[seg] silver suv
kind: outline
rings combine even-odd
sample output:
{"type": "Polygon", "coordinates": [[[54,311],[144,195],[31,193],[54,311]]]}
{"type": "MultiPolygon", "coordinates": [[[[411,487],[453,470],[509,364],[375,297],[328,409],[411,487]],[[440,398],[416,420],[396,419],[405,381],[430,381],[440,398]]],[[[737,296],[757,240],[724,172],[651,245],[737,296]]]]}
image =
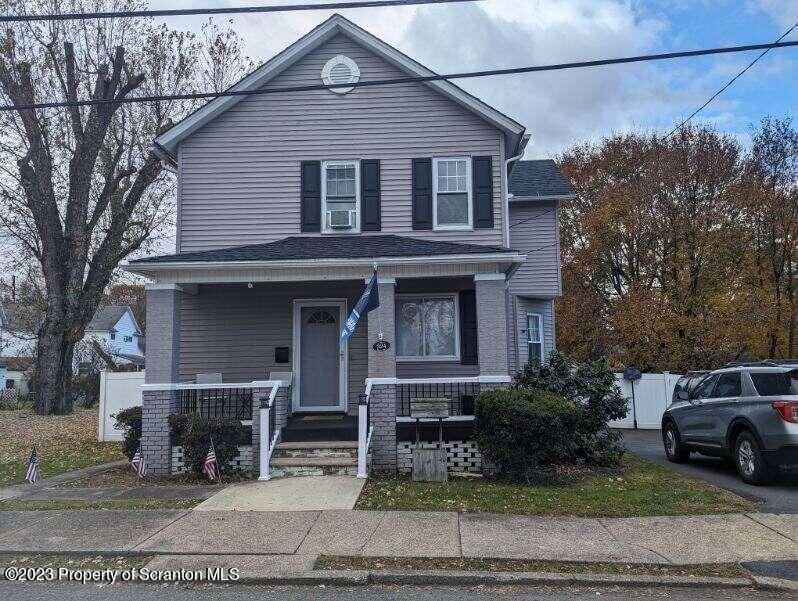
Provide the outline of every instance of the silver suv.
{"type": "Polygon", "coordinates": [[[662,420],[662,434],[666,455],[670,461],[680,463],[688,460],[691,452],[732,459],[741,478],[749,484],[763,484],[771,480],[777,471],[798,471],[798,364],[777,365],[771,362],[736,365],[713,371],[703,376],[699,382],[676,393],[662,420]]]}

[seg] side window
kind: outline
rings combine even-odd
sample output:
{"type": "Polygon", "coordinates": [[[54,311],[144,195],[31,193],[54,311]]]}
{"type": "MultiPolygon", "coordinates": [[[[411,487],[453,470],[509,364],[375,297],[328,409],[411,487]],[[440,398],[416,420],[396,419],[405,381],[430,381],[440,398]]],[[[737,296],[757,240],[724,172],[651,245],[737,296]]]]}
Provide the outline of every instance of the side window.
{"type": "Polygon", "coordinates": [[[731,373],[725,373],[720,376],[712,394],[712,398],[740,397],[742,393],[741,386],[741,377],[739,372],[735,372],[731,373]]]}
{"type": "Polygon", "coordinates": [[[709,398],[712,392],[714,386],[718,379],[718,375],[714,375],[708,377],[701,382],[697,387],[694,392],[691,396],[692,399],[702,399],[709,398]]]}
{"type": "Polygon", "coordinates": [[[527,313],[527,334],[529,353],[529,362],[533,364],[540,365],[543,358],[542,316],[538,314],[527,313]]]}

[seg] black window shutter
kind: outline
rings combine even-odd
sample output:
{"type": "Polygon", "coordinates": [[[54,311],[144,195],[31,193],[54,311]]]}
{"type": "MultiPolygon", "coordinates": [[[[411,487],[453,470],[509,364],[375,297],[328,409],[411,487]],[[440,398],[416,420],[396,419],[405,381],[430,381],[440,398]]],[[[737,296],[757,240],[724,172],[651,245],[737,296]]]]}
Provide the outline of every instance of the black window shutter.
{"type": "Polygon", "coordinates": [[[320,161],[303,161],[301,164],[301,232],[321,232],[321,165],[320,161]]]}
{"type": "Polygon", "coordinates": [[[461,363],[464,365],[478,365],[478,341],[476,305],[476,298],[474,290],[464,290],[459,293],[460,328],[461,350],[461,363]]]}
{"type": "Polygon", "coordinates": [[[492,157],[487,156],[485,157],[474,157],[472,161],[473,181],[473,196],[474,228],[494,228],[493,207],[493,182],[492,157]]]}
{"type": "Polygon", "coordinates": [[[412,230],[432,230],[432,161],[430,158],[412,159],[412,230]]]}
{"type": "Polygon", "coordinates": [[[380,161],[375,159],[361,160],[361,231],[381,231],[381,226],[380,171],[380,161]]]}

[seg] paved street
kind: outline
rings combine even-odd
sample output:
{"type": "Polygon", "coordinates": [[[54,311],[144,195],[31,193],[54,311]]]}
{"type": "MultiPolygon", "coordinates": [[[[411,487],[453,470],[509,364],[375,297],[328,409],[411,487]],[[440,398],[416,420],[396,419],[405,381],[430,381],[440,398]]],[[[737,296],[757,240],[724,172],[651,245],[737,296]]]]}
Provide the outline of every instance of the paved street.
{"type": "Polygon", "coordinates": [[[0,583],[0,591],[6,601],[57,601],[75,599],[86,601],[238,601],[301,601],[312,599],[319,601],[391,600],[402,601],[481,601],[491,599],[511,601],[530,600],[553,601],[582,601],[600,599],[607,601],[625,601],[639,599],[667,599],[671,601],[691,601],[698,599],[713,601],[747,599],[766,601],[791,598],[786,594],[748,590],[668,589],[653,589],[637,588],[626,590],[599,588],[575,588],[493,589],[482,587],[467,589],[417,587],[374,587],[352,588],[321,587],[205,586],[165,586],[121,584],[108,586],[59,584],[16,584],[0,583]]]}
{"type": "Polygon", "coordinates": [[[740,479],[731,463],[718,458],[706,457],[695,453],[691,455],[691,461],[685,464],[675,464],[668,461],[665,456],[659,430],[622,430],[627,449],[637,455],[669,467],[686,475],[699,478],[748,498],[763,502],[760,511],[778,513],[798,513],[798,478],[782,478],[767,486],[752,486],[745,483],[740,479]]]}

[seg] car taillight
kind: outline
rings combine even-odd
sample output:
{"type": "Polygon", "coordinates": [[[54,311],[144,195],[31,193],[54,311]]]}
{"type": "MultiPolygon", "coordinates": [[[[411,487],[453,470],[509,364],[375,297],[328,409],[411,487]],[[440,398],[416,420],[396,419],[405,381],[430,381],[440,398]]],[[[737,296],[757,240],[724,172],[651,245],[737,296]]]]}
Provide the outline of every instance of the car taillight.
{"type": "Polygon", "coordinates": [[[793,423],[798,423],[798,401],[776,401],[772,403],[772,407],[778,412],[783,420],[793,423]]]}

